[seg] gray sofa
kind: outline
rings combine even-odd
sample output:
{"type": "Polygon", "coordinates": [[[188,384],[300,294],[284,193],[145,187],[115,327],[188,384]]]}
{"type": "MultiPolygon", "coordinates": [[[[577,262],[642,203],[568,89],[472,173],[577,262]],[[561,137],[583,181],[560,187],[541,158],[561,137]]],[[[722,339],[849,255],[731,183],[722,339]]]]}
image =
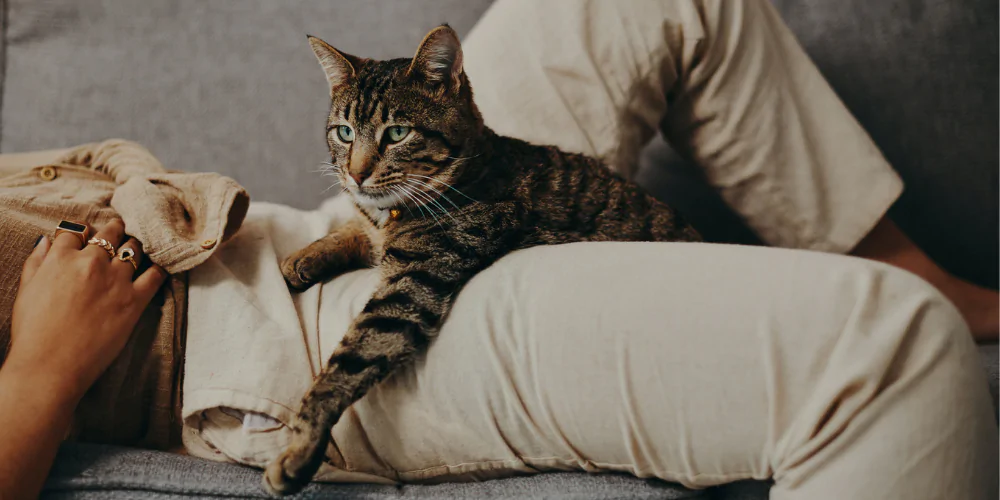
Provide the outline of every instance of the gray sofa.
{"type": "MultiPolygon", "coordinates": [[[[491,0],[307,0],[292,2],[257,0],[159,0],[0,0],[3,32],[0,42],[0,153],[68,146],[114,136],[145,143],[170,169],[219,171],[240,181],[256,199],[311,209],[325,197],[314,170],[326,154],[321,126],[325,115],[325,83],[302,36],[306,32],[321,36],[347,51],[372,57],[408,57],[426,30],[444,21],[467,33],[491,0]]],[[[998,286],[998,3],[992,0],[774,0],[822,71],[905,179],[908,189],[891,213],[899,224],[946,268],[976,283],[998,286]]],[[[262,497],[258,471],[156,452],[83,444],[65,445],[44,491],[45,498],[262,497]]],[[[467,484],[426,486],[312,485],[300,498],[493,497],[766,499],[767,483],[743,483],[697,492],[666,484],[619,476],[551,474],[467,484]]],[[[700,180],[697,170],[685,165],[660,141],[648,148],[638,180],[652,192],[679,206],[711,240],[753,243],[757,240],[700,180]]],[[[997,347],[980,348],[995,399],[997,347]]]]}

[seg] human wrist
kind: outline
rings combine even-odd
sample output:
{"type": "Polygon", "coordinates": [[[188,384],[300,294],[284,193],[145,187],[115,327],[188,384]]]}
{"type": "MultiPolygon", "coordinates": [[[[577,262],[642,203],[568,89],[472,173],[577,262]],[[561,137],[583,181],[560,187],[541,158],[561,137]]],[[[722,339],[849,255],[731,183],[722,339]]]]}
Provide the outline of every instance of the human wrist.
{"type": "Polygon", "coordinates": [[[27,393],[36,393],[53,401],[53,403],[73,409],[82,398],[87,388],[71,371],[53,367],[48,363],[23,356],[18,356],[12,351],[0,367],[0,379],[5,387],[27,393]]]}

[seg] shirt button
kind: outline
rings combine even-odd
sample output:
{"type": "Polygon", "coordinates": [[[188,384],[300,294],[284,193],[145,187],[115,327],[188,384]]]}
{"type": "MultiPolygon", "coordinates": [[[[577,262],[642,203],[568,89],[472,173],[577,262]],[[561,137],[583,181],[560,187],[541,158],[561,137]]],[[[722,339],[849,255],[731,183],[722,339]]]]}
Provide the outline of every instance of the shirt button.
{"type": "Polygon", "coordinates": [[[203,241],[201,245],[203,249],[210,249],[214,247],[216,243],[216,240],[212,239],[208,239],[204,241],[203,241]]]}
{"type": "Polygon", "coordinates": [[[46,181],[51,181],[58,177],[58,172],[56,168],[51,166],[45,166],[39,170],[38,174],[40,178],[46,181]]]}

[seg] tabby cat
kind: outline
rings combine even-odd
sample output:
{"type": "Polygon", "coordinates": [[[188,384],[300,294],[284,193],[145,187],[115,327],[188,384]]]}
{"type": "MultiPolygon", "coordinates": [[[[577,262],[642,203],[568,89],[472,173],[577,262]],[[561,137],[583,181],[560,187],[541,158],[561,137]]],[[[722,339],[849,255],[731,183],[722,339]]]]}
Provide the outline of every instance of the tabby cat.
{"type": "Polygon", "coordinates": [[[429,345],[460,289],[477,273],[511,251],[532,246],[583,241],[698,241],[700,236],[671,209],[613,173],[596,159],[497,135],[484,125],[462,65],[463,57],[457,34],[447,24],[429,32],[412,59],[370,60],[348,55],[313,37],[308,39],[329,81],[332,103],[327,126],[327,140],[333,161],[329,165],[353,199],[358,215],[354,222],[341,227],[283,261],[281,268],[288,285],[298,291],[354,268],[377,265],[382,278],[380,286],[354,322],[305,397],[292,424],[293,442],[267,469],[264,480],[270,491],[280,494],[293,493],[309,482],[324,458],[332,428],[345,410],[377,383],[409,363],[429,345]]]}

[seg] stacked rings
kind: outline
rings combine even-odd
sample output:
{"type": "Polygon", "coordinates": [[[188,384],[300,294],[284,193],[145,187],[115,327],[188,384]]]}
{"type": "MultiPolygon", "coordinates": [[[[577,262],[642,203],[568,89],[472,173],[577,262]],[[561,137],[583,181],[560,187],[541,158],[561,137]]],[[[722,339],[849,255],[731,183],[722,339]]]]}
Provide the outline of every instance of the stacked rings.
{"type": "Polygon", "coordinates": [[[92,237],[86,242],[92,245],[96,245],[104,249],[108,253],[110,258],[114,258],[116,255],[116,249],[111,243],[106,240],[102,238],[92,237]]]}
{"type": "Polygon", "coordinates": [[[118,251],[108,240],[94,236],[90,238],[91,228],[86,224],[63,220],[57,225],[56,236],[62,233],[70,233],[77,237],[85,244],[98,246],[107,252],[110,258],[119,260],[131,264],[134,270],[138,272],[139,263],[136,257],[138,254],[136,250],[132,248],[124,246],[118,251]]]}

